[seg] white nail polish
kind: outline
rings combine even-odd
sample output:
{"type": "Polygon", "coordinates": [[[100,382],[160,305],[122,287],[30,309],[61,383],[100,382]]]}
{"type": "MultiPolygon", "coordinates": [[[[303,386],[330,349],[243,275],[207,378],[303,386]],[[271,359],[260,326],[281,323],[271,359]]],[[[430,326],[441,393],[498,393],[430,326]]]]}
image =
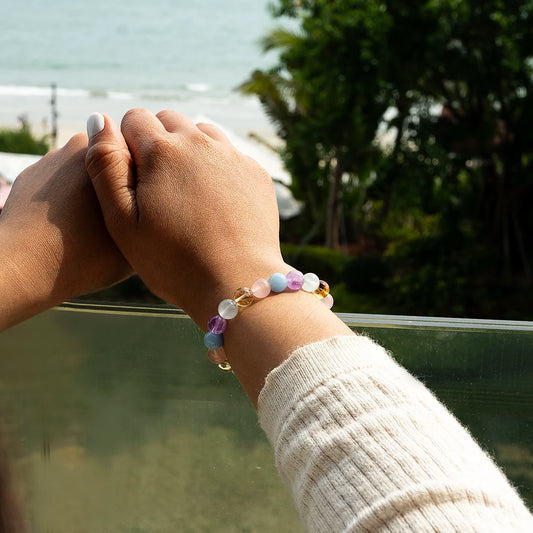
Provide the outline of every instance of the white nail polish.
{"type": "Polygon", "coordinates": [[[88,117],[87,124],[87,133],[90,138],[99,133],[104,129],[105,125],[105,121],[104,116],[100,113],[93,113],[88,117]]]}

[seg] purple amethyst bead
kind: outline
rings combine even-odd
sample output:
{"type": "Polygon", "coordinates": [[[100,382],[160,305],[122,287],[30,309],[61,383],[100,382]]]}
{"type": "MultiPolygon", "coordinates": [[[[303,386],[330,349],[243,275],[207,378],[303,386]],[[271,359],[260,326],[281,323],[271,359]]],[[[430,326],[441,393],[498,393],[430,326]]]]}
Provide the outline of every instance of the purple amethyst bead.
{"type": "Polygon", "coordinates": [[[227,327],[227,320],[219,315],[215,315],[209,319],[208,324],[208,330],[215,334],[223,334],[227,327]]]}
{"type": "Polygon", "coordinates": [[[288,288],[296,291],[301,289],[303,285],[304,281],[304,277],[303,273],[297,270],[292,270],[286,275],[287,283],[288,288]]]}

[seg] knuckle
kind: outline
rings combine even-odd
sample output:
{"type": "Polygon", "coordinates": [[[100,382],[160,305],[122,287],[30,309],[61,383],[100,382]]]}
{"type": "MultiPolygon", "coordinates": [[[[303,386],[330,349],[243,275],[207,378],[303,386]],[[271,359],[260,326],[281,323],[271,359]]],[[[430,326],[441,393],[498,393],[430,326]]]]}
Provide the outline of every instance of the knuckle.
{"type": "Polygon", "coordinates": [[[146,112],[147,110],[144,108],[140,107],[136,107],[128,110],[125,114],[125,116],[132,116],[137,114],[146,112]]]}
{"type": "Polygon", "coordinates": [[[195,132],[192,132],[189,136],[189,140],[194,149],[200,151],[210,151],[212,148],[212,142],[210,138],[206,134],[199,130],[195,132]]]}
{"type": "Polygon", "coordinates": [[[159,111],[156,115],[157,118],[161,120],[162,119],[169,116],[169,114],[175,113],[167,109],[166,109],[159,111]]]}
{"type": "Polygon", "coordinates": [[[147,148],[148,154],[149,157],[154,159],[162,158],[166,158],[173,153],[175,147],[172,141],[166,137],[160,136],[162,137],[157,137],[153,138],[147,148]]]}
{"type": "Polygon", "coordinates": [[[71,137],[68,141],[63,147],[59,149],[59,152],[68,157],[76,153],[80,154],[81,151],[86,149],[88,145],[88,139],[86,134],[78,133],[71,137]]]}
{"type": "Polygon", "coordinates": [[[144,114],[147,110],[139,107],[140,108],[133,108],[128,110],[124,115],[122,119],[122,125],[124,125],[133,120],[140,114],[144,114]]]}
{"type": "Polygon", "coordinates": [[[74,146],[87,145],[88,141],[87,135],[82,133],[77,133],[71,137],[67,144],[73,145],[74,146]]]}

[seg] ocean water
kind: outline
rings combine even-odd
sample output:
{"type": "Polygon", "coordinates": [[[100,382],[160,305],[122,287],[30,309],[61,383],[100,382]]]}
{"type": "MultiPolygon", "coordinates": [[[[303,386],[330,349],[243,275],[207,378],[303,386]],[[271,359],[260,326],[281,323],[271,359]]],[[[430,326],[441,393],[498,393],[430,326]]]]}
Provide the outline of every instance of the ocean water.
{"type": "Polygon", "coordinates": [[[83,123],[87,114],[95,110],[105,111],[117,119],[130,107],[143,106],[155,111],[169,107],[181,110],[191,116],[207,117],[239,132],[268,129],[268,123],[256,99],[243,97],[234,90],[254,69],[267,67],[275,61],[275,57],[261,53],[259,41],[276,23],[267,10],[268,0],[88,0],[76,2],[69,0],[0,0],[0,124],[16,123],[18,116],[24,114],[32,124],[42,123],[46,129],[50,114],[50,85],[56,83],[60,126],[71,127],[83,123]]]}

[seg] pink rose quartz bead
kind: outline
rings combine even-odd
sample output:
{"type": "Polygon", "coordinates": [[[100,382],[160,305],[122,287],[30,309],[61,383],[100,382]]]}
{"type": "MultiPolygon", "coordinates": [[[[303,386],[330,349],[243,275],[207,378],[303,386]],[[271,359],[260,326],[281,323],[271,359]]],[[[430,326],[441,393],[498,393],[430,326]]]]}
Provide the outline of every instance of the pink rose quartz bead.
{"type": "Polygon", "coordinates": [[[328,295],[321,299],[322,303],[329,309],[331,309],[334,303],[334,300],[330,293],[328,295]]]}
{"type": "Polygon", "coordinates": [[[304,283],[304,274],[297,270],[292,270],[286,275],[287,281],[287,287],[291,290],[297,291],[301,289],[304,283]]]}
{"type": "Polygon", "coordinates": [[[271,291],[270,283],[266,279],[260,278],[253,283],[251,287],[251,291],[254,297],[260,299],[267,297],[271,291]]]}
{"type": "Polygon", "coordinates": [[[218,365],[224,363],[226,360],[226,356],[225,352],[223,348],[219,348],[217,349],[213,349],[208,351],[207,356],[209,360],[213,363],[218,365]]]}

